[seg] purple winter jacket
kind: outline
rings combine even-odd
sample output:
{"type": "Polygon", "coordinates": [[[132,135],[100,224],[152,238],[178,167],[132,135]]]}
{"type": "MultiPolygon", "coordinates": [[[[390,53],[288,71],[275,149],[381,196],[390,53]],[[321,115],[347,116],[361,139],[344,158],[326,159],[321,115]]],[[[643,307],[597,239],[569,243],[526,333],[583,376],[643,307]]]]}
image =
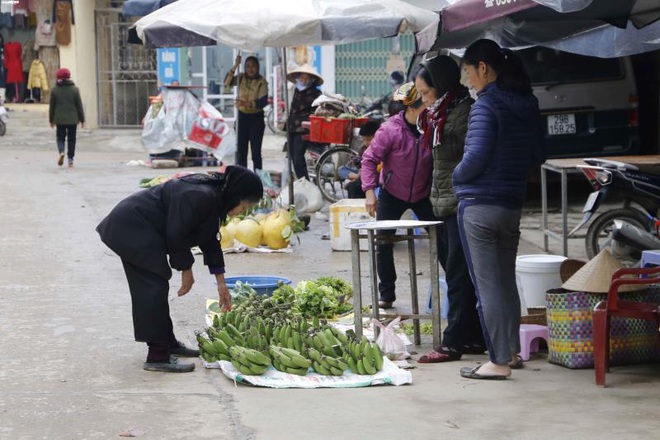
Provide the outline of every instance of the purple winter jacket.
{"type": "Polygon", "coordinates": [[[433,163],[432,152],[422,147],[406,123],[403,111],[387,120],[377,131],[369,147],[363,154],[361,164],[361,170],[362,190],[366,191],[377,187],[377,164],[383,163],[380,175],[380,186],[385,189],[393,196],[405,202],[415,203],[430,196],[433,163]]]}

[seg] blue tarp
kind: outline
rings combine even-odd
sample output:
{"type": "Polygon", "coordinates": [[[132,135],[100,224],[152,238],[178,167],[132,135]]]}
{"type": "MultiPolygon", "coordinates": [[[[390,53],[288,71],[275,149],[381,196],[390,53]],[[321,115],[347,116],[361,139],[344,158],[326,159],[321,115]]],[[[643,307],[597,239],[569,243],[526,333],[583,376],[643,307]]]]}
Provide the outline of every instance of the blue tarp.
{"type": "Polygon", "coordinates": [[[136,17],[140,17],[145,16],[167,5],[175,2],[177,0],[127,0],[122,7],[122,14],[127,17],[133,16],[136,17]]]}

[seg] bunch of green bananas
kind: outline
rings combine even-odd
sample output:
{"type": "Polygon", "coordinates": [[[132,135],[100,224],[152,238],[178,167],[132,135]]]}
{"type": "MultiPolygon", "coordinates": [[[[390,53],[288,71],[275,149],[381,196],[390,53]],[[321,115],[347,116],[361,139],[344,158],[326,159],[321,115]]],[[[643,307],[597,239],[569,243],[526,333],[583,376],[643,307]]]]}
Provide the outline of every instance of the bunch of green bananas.
{"type": "Polygon", "coordinates": [[[349,368],[348,364],[339,357],[332,356],[323,354],[314,348],[308,348],[308,355],[312,362],[312,368],[319,374],[325,375],[340,376],[349,368]]]}
{"type": "Polygon", "coordinates": [[[271,362],[270,358],[259,351],[239,346],[231,346],[229,350],[232,365],[241,373],[247,375],[261,375],[271,366],[271,362]]]}
{"type": "Polygon", "coordinates": [[[303,376],[307,374],[308,370],[311,365],[311,361],[303,356],[301,353],[296,350],[290,348],[277,346],[272,344],[269,348],[269,353],[272,359],[272,363],[275,369],[284,372],[303,376]]]}
{"type": "Polygon", "coordinates": [[[377,343],[371,344],[364,335],[360,341],[349,341],[348,345],[348,349],[343,358],[348,365],[351,371],[357,374],[364,375],[371,375],[375,374],[383,368],[383,355],[377,343]]]}

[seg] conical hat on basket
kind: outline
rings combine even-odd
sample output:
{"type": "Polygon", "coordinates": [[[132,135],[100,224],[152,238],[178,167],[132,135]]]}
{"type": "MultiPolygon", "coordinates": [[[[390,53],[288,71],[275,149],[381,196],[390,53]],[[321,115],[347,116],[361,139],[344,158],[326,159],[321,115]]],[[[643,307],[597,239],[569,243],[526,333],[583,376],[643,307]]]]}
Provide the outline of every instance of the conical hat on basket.
{"type": "MultiPolygon", "coordinates": [[[[611,278],[614,272],[623,267],[611,254],[607,249],[602,251],[573,274],[562,286],[565,289],[574,291],[596,293],[604,293],[608,292],[611,282],[611,278]]],[[[619,291],[630,291],[644,289],[646,286],[641,285],[624,285],[619,288],[619,291]]]]}
{"type": "Polygon", "coordinates": [[[295,82],[298,75],[302,73],[305,73],[311,76],[314,76],[316,80],[316,86],[322,85],[324,81],[314,67],[308,64],[304,64],[291,71],[287,74],[287,80],[291,82],[295,82]]]}

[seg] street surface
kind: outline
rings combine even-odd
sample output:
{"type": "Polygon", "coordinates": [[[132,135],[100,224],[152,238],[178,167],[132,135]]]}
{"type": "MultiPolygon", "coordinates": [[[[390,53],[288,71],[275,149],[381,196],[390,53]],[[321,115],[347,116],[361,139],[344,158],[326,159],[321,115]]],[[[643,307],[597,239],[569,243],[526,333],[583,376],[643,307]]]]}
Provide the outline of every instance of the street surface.
{"type": "MultiPolygon", "coordinates": [[[[592,370],[573,370],[547,363],[544,352],[536,355],[504,383],[461,379],[458,369],[488,360],[486,356],[465,355],[460,362],[421,365],[412,360],[413,385],[398,387],[388,386],[354,389],[281,390],[256,388],[234,383],[217,370],[205,370],[198,359],[193,374],[167,374],[142,371],[147,347],[133,341],[130,299],[120,260],[101,243],[94,228],[117,202],[137,190],[140,179],[180,171],[127,166],[128,161],[147,159],[139,143],[140,130],[82,130],[79,134],[75,168],[58,167],[54,131],[48,127],[45,106],[13,106],[6,135],[0,139],[0,184],[3,192],[0,216],[0,333],[2,360],[0,371],[0,440],[53,439],[115,439],[122,434],[147,439],[253,439],[274,440],[305,439],[323,440],[384,439],[547,439],[562,438],[637,439],[653,438],[660,428],[657,416],[660,375],[658,365],[616,367],[607,377],[608,389],[597,389],[592,370]]],[[[297,281],[332,274],[351,280],[350,252],[331,252],[326,220],[313,217],[310,231],[300,234],[293,254],[231,254],[226,256],[228,275],[275,274],[297,281]]],[[[189,295],[177,298],[178,272],[172,280],[171,311],[176,333],[184,342],[194,346],[194,331],[204,328],[204,302],[217,294],[211,277],[199,258],[193,267],[196,283],[189,295]]],[[[542,253],[539,189],[533,190],[524,217],[520,254],[542,253]]],[[[402,245],[395,250],[400,283],[398,308],[409,307],[406,249],[402,245]]],[[[267,135],[265,149],[265,168],[282,170],[282,137],[267,135]]],[[[425,245],[418,251],[420,297],[425,299],[429,279],[425,245]]],[[[571,193],[571,226],[580,218],[580,208],[589,190],[571,193]]],[[[557,185],[552,187],[551,224],[556,228],[560,219],[557,185]]],[[[570,257],[585,258],[582,240],[570,240],[570,257]]],[[[414,359],[431,348],[428,336],[421,347],[409,347],[414,359]]],[[[363,273],[364,301],[369,296],[368,273],[363,273]]],[[[551,251],[559,253],[560,245],[551,242],[551,251]]]]}

